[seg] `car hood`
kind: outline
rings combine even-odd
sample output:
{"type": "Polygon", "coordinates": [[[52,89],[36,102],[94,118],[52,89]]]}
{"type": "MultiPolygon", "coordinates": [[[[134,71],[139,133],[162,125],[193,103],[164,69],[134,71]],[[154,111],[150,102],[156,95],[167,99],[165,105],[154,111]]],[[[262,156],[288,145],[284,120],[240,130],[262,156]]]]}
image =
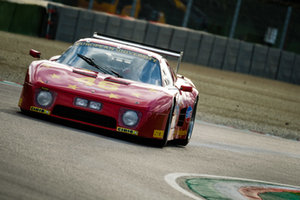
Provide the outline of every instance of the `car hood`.
{"type": "Polygon", "coordinates": [[[76,93],[78,96],[95,98],[101,101],[105,101],[129,107],[142,109],[150,111],[159,111],[161,112],[170,108],[170,103],[171,105],[174,91],[169,90],[163,87],[152,85],[115,77],[110,75],[68,66],[51,61],[33,61],[29,68],[29,83],[36,84],[51,89],[60,90],[64,92],[76,93]]]}

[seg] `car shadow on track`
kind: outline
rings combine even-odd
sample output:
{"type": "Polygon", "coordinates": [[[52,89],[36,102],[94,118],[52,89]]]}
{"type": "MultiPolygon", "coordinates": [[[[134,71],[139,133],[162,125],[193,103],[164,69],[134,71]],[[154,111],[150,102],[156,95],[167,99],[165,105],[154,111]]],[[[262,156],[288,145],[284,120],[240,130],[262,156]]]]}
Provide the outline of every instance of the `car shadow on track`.
{"type": "MultiPolygon", "coordinates": [[[[153,139],[143,138],[118,132],[111,131],[95,127],[82,124],[62,119],[60,119],[45,115],[42,114],[25,111],[18,111],[15,113],[19,116],[25,117],[29,117],[35,120],[38,120],[42,121],[46,123],[50,123],[55,126],[59,125],[62,127],[66,127],[71,128],[75,130],[80,130],[85,132],[85,133],[94,135],[99,136],[104,136],[108,138],[113,138],[117,140],[119,142],[127,142],[135,144],[140,146],[144,146],[156,148],[162,148],[160,145],[160,141],[153,139]]],[[[169,141],[167,145],[165,146],[169,147],[173,147],[184,148],[183,146],[176,145],[174,141],[169,141]]]]}

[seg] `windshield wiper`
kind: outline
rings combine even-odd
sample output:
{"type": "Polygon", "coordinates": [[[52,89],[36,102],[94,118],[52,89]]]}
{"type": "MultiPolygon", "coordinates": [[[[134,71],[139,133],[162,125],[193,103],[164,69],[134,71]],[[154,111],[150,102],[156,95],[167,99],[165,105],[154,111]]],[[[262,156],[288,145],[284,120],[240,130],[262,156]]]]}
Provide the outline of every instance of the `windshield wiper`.
{"type": "Polygon", "coordinates": [[[77,55],[86,62],[90,65],[98,69],[102,72],[106,74],[116,75],[117,77],[122,78],[124,78],[121,75],[113,70],[109,70],[104,67],[97,65],[92,58],[90,58],[78,53],[77,55]]]}

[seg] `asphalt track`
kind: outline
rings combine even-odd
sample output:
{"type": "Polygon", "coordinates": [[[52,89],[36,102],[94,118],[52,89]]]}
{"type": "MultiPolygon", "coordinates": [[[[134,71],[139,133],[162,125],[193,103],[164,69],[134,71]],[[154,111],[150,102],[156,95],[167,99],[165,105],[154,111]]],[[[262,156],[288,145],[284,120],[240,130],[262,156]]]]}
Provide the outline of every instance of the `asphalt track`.
{"type": "MultiPolygon", "coordinates": [[[[232,177],[290,185],[300,187],[300,142],[264,135],[200,122],[196,123],[191,143],[185,147],[181,147],[170,145],[162,149],[150,145],[145,141],[119,135],[109,132],[78,126],[60,121],[38,118],[21,114],[17,105],[22,86],[0,82],[0,195],[0,199],[128,199],[192,199],[191,195],[186,194],[169,184],[167,180],[170,174],[186,173],[203,174],[226,177],[232,177]]],[[[182,185],[183,190],[189,190],[186,186],[182,185]]]]}

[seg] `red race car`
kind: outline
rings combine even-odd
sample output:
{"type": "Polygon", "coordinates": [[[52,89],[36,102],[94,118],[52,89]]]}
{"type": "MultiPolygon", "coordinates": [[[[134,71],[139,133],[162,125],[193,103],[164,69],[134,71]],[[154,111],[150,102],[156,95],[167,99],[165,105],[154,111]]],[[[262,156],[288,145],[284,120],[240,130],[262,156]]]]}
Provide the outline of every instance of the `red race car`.
{"type": "MultiPolygon", "coordinates": [[[[35,112],[75,122],[145,138],[155,139],[161,146],[165,146],[169,140],[173,140],[180,145],[187,145],[191,137],[195,120],[198,98],[198,92],[190,80],[180,75],[176,74],[162,55],[176,57],[178,61],[177,70],[181,61],[182,53],[152,47],[128,41],[101,35],[95,33],[93,37],[79,40],[65,52],[61,55],[53,57],[49,60],[38,60],[31,63],[27,72],[19,103],[20,110],[35,112]]],[[[40,52],[30,49],[30,54],[36,58],[40,58],[40,52]]]]}

